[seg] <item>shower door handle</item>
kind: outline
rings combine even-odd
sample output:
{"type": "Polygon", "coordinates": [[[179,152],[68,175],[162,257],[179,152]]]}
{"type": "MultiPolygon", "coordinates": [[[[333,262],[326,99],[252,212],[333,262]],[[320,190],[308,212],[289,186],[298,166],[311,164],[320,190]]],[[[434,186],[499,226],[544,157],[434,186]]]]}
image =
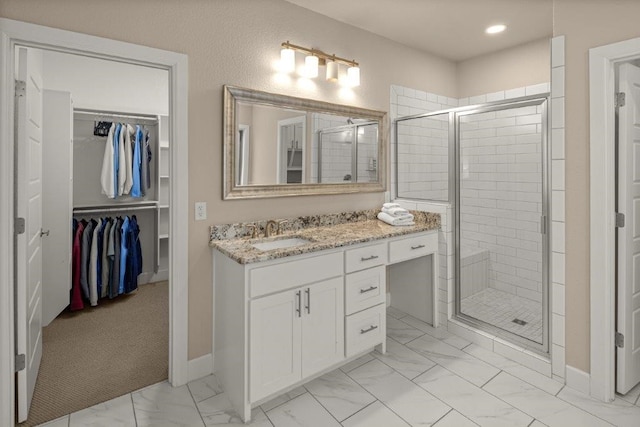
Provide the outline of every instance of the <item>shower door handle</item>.
{"type": "Polygon", "coordinates": [[[540,221],[540,230],[541,234],[547,234],[547,217],[544,215],[542,215],[540,221]]]}

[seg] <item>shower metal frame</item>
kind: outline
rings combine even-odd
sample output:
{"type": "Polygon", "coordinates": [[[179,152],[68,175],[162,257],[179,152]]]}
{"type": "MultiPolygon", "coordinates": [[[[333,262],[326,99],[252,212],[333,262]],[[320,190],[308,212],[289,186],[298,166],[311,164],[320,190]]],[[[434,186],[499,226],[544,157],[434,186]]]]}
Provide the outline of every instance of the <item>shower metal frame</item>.
{"type": "MultiPolygon", "coordinates": [[[[346,182],[357,183],[358,175],[357,165],[358,163],[358,133],[357,131],[359,127],[364,126],[376,125],[379,123],[375,121],[368,121],[364,122],[354,123],[317,130],[318,138],[318,183],[322,183],[322,150],[323,146],[322,137],[322,133],[331,133],[340,132],[348,130],[352,131],[351,141],[343,143],[352,144],[351,153],[352,153],[351,164],[351,175],[352,179],[349,181],[343,181],[346,182]]],[[[378,134],[379,129],[376,129],[376,139],[378,134]]],[[[376,162],[380,162],[378,158],[376,162]]]]}
{"type": "Polygon", "coordinates": [[[478,106],[455,114],[455,150],[454,157],[455,161],[454,174],[455,182],[454,186],[455,194],[453,207],[454,215],[454,229],[455,255],[454,260],[455,272],[454,283],[455,318],[482,330],[507,338],[524,347],[545,355],[549,353],[549,273],[550,257],[549,196],[549,178],[550,152],[548,148],[549,134],[550,130],[548,124],[548,93],[531,97],[521,98],[478,106]],[[461,306],[461,289],[460,258],[461,254],[460,209],[460,147],[460,118],[468,115],[519,108],[529,106],[541,106],[541,157],[542,209],[540,221],[540,230],[542,237],[542,333],[542,344],[489,323],[462,313],[461,306]]]}
{"type": "Polygon", "coordinates": [[[451,318],[483,331],[488,332],[498,337],[506,338],[526,348],[547,356],[550,352],[550,293],[549,295],[551,253],[550,249],[551,231],[549,218],[550,200],[550,150],[548,146],[550,138],[549,116],[549,92],[534,95],[487,103],[447,109],[421,114],[401,117],[394,120],[395,154],[395,195],[399,198],[398,143],[398,122],[448,114],[449,126],[448,200],[412,199],[439,204],[449,204],[453,210],[454,222],[453,232],[454,254],[452,258],[454,275],[453,298],[455,308],[451,318]],[[542,180],[542,210],[540,224],[542,236],[542,323],[542,344],[483,321],[461,313],[460,283],[460,161],[459,120],[460,116],[527,106],[541,105],[541,120],[542,130],[541,134],[542,180]]]}

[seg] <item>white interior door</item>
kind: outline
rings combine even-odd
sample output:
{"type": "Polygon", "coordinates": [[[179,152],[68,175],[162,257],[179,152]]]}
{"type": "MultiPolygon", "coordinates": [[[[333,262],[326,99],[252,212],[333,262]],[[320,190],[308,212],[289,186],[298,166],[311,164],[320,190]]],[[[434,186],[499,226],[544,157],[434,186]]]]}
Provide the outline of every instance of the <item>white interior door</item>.
{"type": "Polygon", "coordinates": [[[43,158],[48,160],[42,164],[42,201],[43,211],[47,213],[42,217],[42,227],[45,233],[42,240],[42,263],[44,275],[42,290],[42,322],[45,327],[69,305],[69,293],[72,284],[71,263],[72,222],[73,174],[73,112],[71,94],[63,91],[43,90],[43,143],[42,150],[43,158]]]}
{"type": "Polygon", "coordinates": [[[616,392],[624,394],[640,382],[640,68],[629,64],[623,64],[620,68],[619,90],[627,95],[625,105],[619,108],[618,204],[618,211],[626,216],[625,227],[618,228],[618,255],[617,310],[617,332],[624,335],[624,345],[617,348],[616,392]]]}
{"type": "Polygon", "coordinates": [[[26,225],[24,233],[16,235],[16,253],[17,264],[16,279],[16,349],[18,354],[24,354],[26,359],[26,367],[17,373],[17,417],[19,422],[26,421],[34,390],[42,353],[42,246],[41,242],[42,210],[42,59],[41,52],[32,49],[20,48],[18,52],[18,80],[25,83],[24,93],[16,92],[16,137],[17,153],[16,176],[16,217],[25,219],[26,225]]]}

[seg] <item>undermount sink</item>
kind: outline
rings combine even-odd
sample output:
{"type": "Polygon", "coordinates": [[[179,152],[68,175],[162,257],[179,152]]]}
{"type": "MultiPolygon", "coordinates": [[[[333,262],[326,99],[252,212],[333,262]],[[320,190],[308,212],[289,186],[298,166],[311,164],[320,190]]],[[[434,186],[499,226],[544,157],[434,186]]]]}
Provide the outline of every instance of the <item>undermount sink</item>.
{"type": "Polygon", "coordinates": [[[257,249],[263,251],[267,251],[277,249],[281,249],[294,247],[301,246],[312,242],[309,240],[297,237],[290,237],[292,238],[287,238],[269,241],[258,243],[253,243],[252,246],[257,249]]]}

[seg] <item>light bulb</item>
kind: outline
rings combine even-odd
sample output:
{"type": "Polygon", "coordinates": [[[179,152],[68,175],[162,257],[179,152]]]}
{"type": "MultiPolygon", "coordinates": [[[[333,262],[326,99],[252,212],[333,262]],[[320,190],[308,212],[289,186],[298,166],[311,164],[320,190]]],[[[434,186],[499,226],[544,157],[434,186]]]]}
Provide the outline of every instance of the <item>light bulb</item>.
{"type": "Polygon", "coordinates": [[[347,73],[347,82],[349,86],[354,87],[359,86],[360,84],[360,68],[356,66],[353,66],[348,68],[347,73]]]}
{"type": "Polygon", "coordinates": [[[309,55],[305,57],[305,77],[310,78],[314,78],[318,76],[318,68],[319,60],[317,56],[309,55]]]}
{"type": "Polygon", "coordinates": [[[282,48],[281,51],[281,55],[280,64],[282,72],[289,73],[295,70],[295,50],[288,48],[282,48]]]}

